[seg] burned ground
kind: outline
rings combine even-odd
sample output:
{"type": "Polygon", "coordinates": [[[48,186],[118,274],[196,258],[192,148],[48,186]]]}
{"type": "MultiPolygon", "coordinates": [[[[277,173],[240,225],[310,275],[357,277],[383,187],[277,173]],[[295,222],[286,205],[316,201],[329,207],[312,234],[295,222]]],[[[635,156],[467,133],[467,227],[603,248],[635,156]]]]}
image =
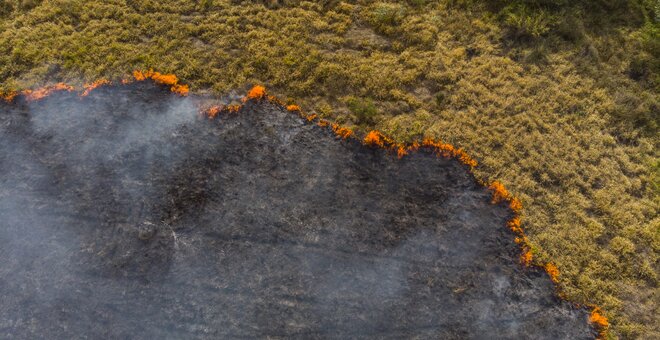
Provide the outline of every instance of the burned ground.
{"type": "Polygon", "coordinates": [[[505,225],[510,213],[504,206],[490,205],[490,195],[458,161],[438,158],[423,150],[400,159],[384,150],[365,147],[355,140],[338,140],[330,131],[311,124],[284,109],[268,103],[248,102],[239,112],[211,120],[198,117],[194,98],[179,98],[149,83],[100,88],[84,99],[65,91],[38,101],[0,104],[0,258],[0,338],[243,338],[247,337],[346,338],[594,338],[585,312],[557,299],[550,279],[541,271],[522,268],[518,263],[519,250],[505,225]]]}

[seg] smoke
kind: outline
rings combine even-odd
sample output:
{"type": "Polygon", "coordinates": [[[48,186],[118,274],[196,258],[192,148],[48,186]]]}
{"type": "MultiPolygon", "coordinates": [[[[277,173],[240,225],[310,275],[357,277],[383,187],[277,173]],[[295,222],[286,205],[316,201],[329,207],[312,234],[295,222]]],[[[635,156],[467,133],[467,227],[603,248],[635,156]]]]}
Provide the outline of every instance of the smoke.
{"type": "Polygon", "coordinates": [[[325,130],[271,104],[248,102],[241,112],[210,120],[197,117],[198,97],[181,98],[164,89],[144,82],[121,87],[101,87],[82,99],[71,93],[60,93],[41,100],[0,107],[0,294],[4,297],[0,315],[0,338],[250,338],[261,337],[304,338],[487,338],[578,338],[591,336],[583,314],[553,298],[552,285],[545,275],[522,270],[517,263],[518,250],[504,225],[509,211],[490,204],[490,194],[478,185],[459,163],[420,152],[399,159],[383,150],[367,148],[352,140],[339,141],[329,128],[325,130]]]}

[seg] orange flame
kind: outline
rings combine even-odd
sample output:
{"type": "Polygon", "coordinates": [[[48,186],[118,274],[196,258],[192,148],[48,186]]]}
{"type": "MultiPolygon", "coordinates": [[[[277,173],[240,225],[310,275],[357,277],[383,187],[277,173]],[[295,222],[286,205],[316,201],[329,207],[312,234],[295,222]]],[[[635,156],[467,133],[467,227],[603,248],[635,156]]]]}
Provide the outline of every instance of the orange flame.
{"type": "Polygon", "coordinates": [[[407,150],[405,146],[399,145],[397,149],[397,157],[400,158],[401,158],[408,154],[407,150]]]}
{"type": "Polygon", "coordinates": [[[266,94],[266,88],[260,85],[257,85],[248,91],[247,96],[248,99],[262,99],[266,94]]]}
{"type": "Polygon", "coordinates": [[[353,135],[353,131],[350,129],[340,126],[339,124],[333,123],[331,127],[333,131],[335,134],[343,139],[346,139],[353,135]]]}
{"type": "Polygon", "coordinates": [[[189,86],[187,85],[176,84],[171,87],[171,91],[181,96],[187,96],[189,93],[189,86]]]}
{"type": "Polygon", "coordinates": [[[478,162],[470,157],[468,154],[461,149],[460,149],[456,151],[457,155],[456,155],[461,163],[462,163],[472,168],[476,167],[478,164],[478,162]]]}
{"type": "Polygon", "coordinates": [[[606,337],[607,331],[609,327],[609,322],[606,316],[605,317],[599,307],[594,307],[590,315],[589,320],[599,331],[599,336],[601,339],[606,337]]]}
{"type": "Polygon", "coordinates": [[[19,93],[15,91],[11,91],[11,92],[4,93],[0,93],[0,98],[1,98],[7,102],[12,102],[18,94],[19,93]]]}
{"type": "Polygon", "coordinates": [[[498,203],[504,200],[509,200],[510,196],[509,192],[508,191],[502,183],[498,181],[495,181],[490,184],[489,189],[493,190],[492,202],[493,204],[498,203]]]}
{"type": "Polygon", "coordinates": [[[28,101],[34,101],[42,99],[54,92],[63,91],[67,91],[71,92],[75,89],[73,87],[64,83],[57,83],[57,84],[40,88],[33,90],[24,90],[22,93],[28,101]]]}
{"type": "MultiPolygon", "coordinates": [[[[133,77],[138,81],[143,81],[147,79],[151,79],[157,83],[160,84],[171,86],[170,90],[175,93],[182,96],[187,96],[189,92],[189,86],[184,84],[179,84],[179,80],[176,75],[172,74],[165,74],[151,70],[145,71],[135,70],[133,73],[133,77]]],[[[128,83],[129,81],[123,82],[128,83]]]]}
{"type": "Polygon", "coordinates": [[[283,102],[278,98],[272,95],[270,95],[267,97],[268,101],[269,101],[276,104],[281,106],[285,106],[284,102],[283,102]]]}
{"type": "Polygon", "coordinates": [[[557,267],[552,263],[548,263],[545,265],[545,269],[553,283],[557,284],[559,281],[559,271],[557,267]]]}
{"type": "Polygon", "coordinates": [[[84,87],[85,87],[84,92],[80,95],[83,96],[83,97],[89,95],[90,92],[99,87],[102,86],[111,84],[110,80],[105,79],[101,79],[89,84],[85,84],[84,87]]]}
{"type": "Polygon", "coordinates": [[[158,72],[154,72],[151,76],[151,80],[152,78],[156,83],[173,86],[178,84],[178,79],[175,75],[171,74],[162,74],[158,72]]]}
{"type": "MultiPolygon", "coordinates": [[[[142,71],[136,70],[133,73],[134,78],[138,81],[143,81],[147,79],[149,77],[146,75],[142,71]]],[[[149,72],[148,70],[147,72],[149,72]]]]}
{"type": "Polygon", "coordinates": [[[532,254],[530,250],[527,249],[521,254],[520,259],[521,263],[525,266],[530,266],[532,262],[532,254]]]}
{"type": "Polygon", "coordinates": [[[511,201],[509,206],[511,210],[515,213],[517,213],[521,212],[523,207],[520,199],[516,197],[512,197],[511,201]]]}
{"type": "MultiPolygon", "coordinates": [[[[363,141],[366,145],[379,147],[396,151],[398,158],[402,157],[413,151],[417,151],[422,146],[432,148],[438,156],[452,157],[469,166],[471,172],[478,162],[461,149],[457,149],[452,145],[426,138],[420,143],[416,141],[407,146],[395,143],[378,131],[374,130],[368,133],[363,141]]],[[[495,181],[489,184],[478,178],[478,182],[492,190],[492,203],[496,204],[502,201],[509,201],[509,207],[514,213],[514,217],[507,222],[507,226],[516,234],[515,242],[522,246],[521,263],[526,266],[531,266],[533,259],[531,247],[522,227],[519,215],[523,207],[521,200],[511,195],[501,182],[495,181]]],[[[152,79],[157,83],[171,86],[171,91],[183,96],[187,95],[190,87],[178,83],[178,78],[172,74],[162,74],[151,70],[142,72],[136,69],[133,73],[133,78],[138,81],[152,79]]],[[[34,90],[25,90],[21,92],[28,100],[38,100],[56,91],[72,91],[74,87],[61,83],[34,90]]],[[[605,336],[610,323],[599,308],[594,306],[589,319],[598,329],[601,337],[605,336]]],[[[316,123],[323,127],[330,125],[334,133],[345,140],[353,135],[353,131],[336,123],[331,124],[326,120],[321,119],[316,123]]],[[[242,105],[230,105],[225,107],[215,106],[205,111],[206,115],[210,118],[216,118],[222,111],[237,112],[241,109],[242,105]]],[[[243,100],[244,102],[250,99],[261,99],[266,97],[266,88],[258,85],[252,88],[243,100]]],[[[547,263],[544,268],[556,285],[559,281],[559,270],[553,263],[547,263]]],[[[314,114],[308,115],[303,113],[298,105],[293,104],[286,106],[287,111],[298,112],[300,116],[311,122],[318,117],[314,114]]],[[[100,80],[87,86],[82,95],[87,95],[93,88],[110,83],[106,80],[100,80]]],[[[5,94],[0,93],[0,98],[10,101],[18,95],[17,91],[5,94]]],[[[274,96],[267,96],[269,101],[285,107],[284,103],[274,96]]],[[[123,79],[122,84],[132,83],[132,79],[123,79]]],[[[562,292],[558,292],[560,297],[566,297],[562,292]]]]}
{"type": "Polygon", "coordinates": [[[375,130],[371,130],[366,136],[363,140],[364,144],[371,146],[375,146],[383,148],[385,147],[385,143],[383,139],[383,137],[381,133],[375,130]]]}
{"type": "Polygon", "coordinates": [[[527,246],[528,242],[529,242],[526,236],[522,235],[524,236],[516,237],[514,240],[515,243],[520,245],[527,246]]]}
{"type": "Polygon", "coordinates": [[[294,104],[290,105],[289,104],[286,108],[287,110],[292,112],[297,111],[301,111],[299,106],[294,104]]]}
{"type": "Polygon", "coordinates": [[[222,111],[222,107],[220,106],[214,106],[205,111],[206,116],[210,119],[213,119],[218,116],[221,111],[222,111]]]}
{"type": "Polygon", "coordinates": [[[523,232],[522,228],[521,227],[521,221],[519,216],[516,216],[507,222],[507,226],[514,232],[517,234],[522,234],[523,232]]]}
{"type": "Polygon", "coordinates": [[[243,107],[240,105],[230,105],[226,107],[227,111],[233,113],[237,112],[243,107]]]}

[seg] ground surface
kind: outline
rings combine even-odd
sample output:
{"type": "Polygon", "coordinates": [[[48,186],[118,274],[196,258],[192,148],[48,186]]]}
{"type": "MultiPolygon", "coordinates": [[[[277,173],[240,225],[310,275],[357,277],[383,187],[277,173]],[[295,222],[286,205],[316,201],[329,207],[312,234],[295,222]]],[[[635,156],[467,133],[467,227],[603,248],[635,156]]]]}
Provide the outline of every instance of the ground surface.
{"type": "Polygon", "coordinates": [[[223,95],[261,84],[284,100],[294,102],[308,111],[364,132],[377,128],[401,143],[425,137],[439,138],[469,152],[480,164],[475,173],[486,181],[499,180],[524,203],[522,220],[538,265],[552,261],[560,269],[560,288],[574,302],[600,305],[611,322],[610,335],[625,338],[660,338],[658,297],[660,293],[660,161],[658,69],[660,8],[652,0],[580,1],[546,0],[375,0],[315,1],[281,0],[246,1],[228,0],[0,0],[0,91],[32,88],[63,81],[77,86],[100,78],[119,79],[139,68],[177,74],[195,93],[210,92],[223,95]],[[491,6],[512,6],[504,13],[491,12],[491,6]],[[650,4],[641,13],[635,2],[650,4]]]}
{"type": "Polygon", "coordinates": [[[441,159],[422,151],[401,160],[385,151],[367,148],[354,141],[336,140],[333,134],[271,104],[248,103],[241,112],[213,121],[198,117],[191,98],[178,98],[148,83],[101,89],[82,99],[73,94],[60,93],[38,102],[2,106],[0,117],[0,261],[0,337],[25,338],[109,338],[326,337],[337,338],[368,337],[580,339],[593,337],[585,312],[555,298],[551,282],[545,273],[518,265],[519,250],[505,225],[509,212],[505,207],[490,205],[490,196],[457,161],[441,159]]]}

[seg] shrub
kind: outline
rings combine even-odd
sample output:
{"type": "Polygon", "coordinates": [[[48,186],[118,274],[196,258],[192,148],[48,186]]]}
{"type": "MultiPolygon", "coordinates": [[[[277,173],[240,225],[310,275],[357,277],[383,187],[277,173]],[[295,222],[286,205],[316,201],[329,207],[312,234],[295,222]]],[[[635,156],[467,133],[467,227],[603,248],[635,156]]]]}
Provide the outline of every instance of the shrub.
{"type": "Polygon", "coordinates": [[[10,1],[11,0],[0,0],[0,18],[2,18],[7,17],[11,15],[14,9],[14,7],[10,1]]]}
{"type": "Polygon", "coordinates": [[[401,24],[406,14],[406,9],[403,5],[391,3],[381,3],[383,2],[375,4],[371,7],[367,17],[367,19],[375,30],[386,35],[393,35],[397,30],[397,26],[401,24]]]}
{"type": "Polygon", "coordinates": [[[368,98],[359,98],[350,96],[347,100],[346,103],[350,111],[355,115],[355,119],[357,124],[366,125],[373,125],[375,122],[375,118],[378,114],[378,111],[372,99],[368,98]]]}
{"type": "Polygon", "coordinates": [[[547,11],[541,9],[537,10],[532,10],[525,5],[521,4],[507,6],[503,11],[504,21],[512,36],[517,39],[537,38],[549,32],[556,19],[551,16],[547,11]]]}

